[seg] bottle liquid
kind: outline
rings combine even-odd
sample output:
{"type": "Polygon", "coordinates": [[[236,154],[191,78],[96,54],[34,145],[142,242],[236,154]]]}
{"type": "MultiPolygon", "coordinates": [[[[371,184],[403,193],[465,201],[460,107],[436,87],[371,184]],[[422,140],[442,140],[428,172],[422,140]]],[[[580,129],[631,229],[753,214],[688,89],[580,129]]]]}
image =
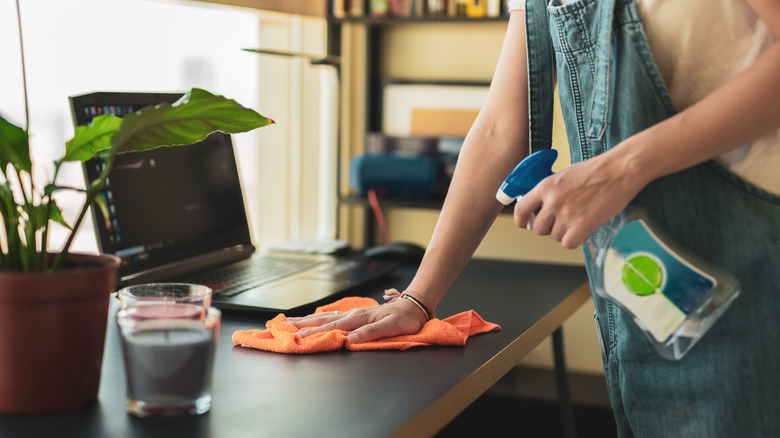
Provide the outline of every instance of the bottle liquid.
{"type": "MultiPolygon", "coordinates": [[[[594,266],[591,284],[597,294],[615,303],[631,315],[636,323],[645,333],[661,355],[668,360],[680,360],[710,328],[739,294],[739,284],[735,278],[721,269],[713,267],[662,235],[661,231],[653,227],[642,209],[630,207],[587,238],[585,243],[591,254],[594,266]]],[[[501,203],[507,205],[529,192],[539,181],[553,174],[552,165],[557,157],[557,150],[545,149],[531,154],[518,164],[500,187],[496,196],[501,203]]],[[[529,221],[532,225],[533,214],[529,221]]]]}

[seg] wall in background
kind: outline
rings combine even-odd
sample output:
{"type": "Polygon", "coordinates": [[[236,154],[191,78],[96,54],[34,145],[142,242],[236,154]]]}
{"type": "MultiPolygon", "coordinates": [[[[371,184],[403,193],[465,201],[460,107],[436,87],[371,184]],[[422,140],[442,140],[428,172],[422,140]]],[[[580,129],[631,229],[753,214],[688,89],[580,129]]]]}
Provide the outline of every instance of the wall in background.
{"type": "MultiPolygon", "coordinates": [[[[319,162],[335,158],[336,150],[331,151],[332,156],[321,156],[321,123],[337,123],[336,110],[323,119],[320,96],[322,80],[321,69],[326,68],[312,65],[307,58],[259,54],[253,54],[259,58],[259,72],[257,79],[260,105],[277,124],[265,130],[259,140],[258,159],[256,163],[258,191],[255,198],[262,209],[251,219],[257,244],[265,248],[288,239],[317,237],[319,209],[318,199],[319,181],[319,162]]],[[[272,12],[259,12],[259,49],[326,56],[326,19],[272,12]]],[[[334,200],[336,188],[333,180],[334,200]]],[[[335,235],[335,219],[332,234],[335,235]]]]}

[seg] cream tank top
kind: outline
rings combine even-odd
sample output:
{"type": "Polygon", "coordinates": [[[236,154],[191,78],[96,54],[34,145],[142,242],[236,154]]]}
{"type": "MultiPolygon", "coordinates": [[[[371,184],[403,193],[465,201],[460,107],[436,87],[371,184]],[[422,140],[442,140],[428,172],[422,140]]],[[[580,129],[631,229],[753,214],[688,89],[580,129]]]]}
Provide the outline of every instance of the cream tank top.
{"type": "MultiPolygon", "coordinates": [[[[697,102],[749,66],[764,52],[776,43],[776,38],[765,24],[744,0],[635,0],[638,6],[650,47],[656,62],[676,107],[681,111],[697,102]]],[[[769,192],[780,195],[780,129],[754,142],[721,155],[717,159],[734,173],[769,192]]],[[[524,9],[526,0],[509,0],[508,5],[509,10],[524,9]]],[[[580,0],[552,0],[562,6],[580,0]]]]}

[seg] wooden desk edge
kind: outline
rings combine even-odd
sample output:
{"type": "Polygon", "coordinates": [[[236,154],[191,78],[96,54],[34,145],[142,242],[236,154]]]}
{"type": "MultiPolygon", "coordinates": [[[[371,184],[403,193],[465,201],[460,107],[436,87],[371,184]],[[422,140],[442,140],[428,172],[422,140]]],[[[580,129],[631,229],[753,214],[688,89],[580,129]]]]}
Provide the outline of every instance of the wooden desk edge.
{"type": "Polygon", "coordinates": [[[465,379],[389,436],[396,437],[430,437],[437,433],[515,366],[532,350],[548,337],[591,297],[589,286],[586,281],[544,317],[465,379]]]}

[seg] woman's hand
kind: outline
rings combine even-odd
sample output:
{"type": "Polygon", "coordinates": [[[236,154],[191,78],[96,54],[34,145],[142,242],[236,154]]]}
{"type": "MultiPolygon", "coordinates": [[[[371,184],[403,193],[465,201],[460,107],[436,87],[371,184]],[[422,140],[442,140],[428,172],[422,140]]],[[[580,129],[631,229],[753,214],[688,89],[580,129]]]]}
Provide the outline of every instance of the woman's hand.
{"type": "Polygon", "coordinates": [[[404,299],[398,299],[390,303],[366,308],[355,309],[345,312],[324,312],[296,318],[288,318],[289,322],[299,328],[308,328],[298,333],[302,337],[329,330],[341,330],[350,331],[347,338],[353,343],[363,343],[387,337],[416,334],[420,330],[427,320],[425,314],[411,301],[404,299]]]}
{"type": "Polygon", "coordinates": [[[530,214],[536,212],[531,229],[539,235],[549,235],[568,249],[577,247],[600,226],[621,212],[648,182],[636,172],[613,150],[590,159],[570,166],[541,181],[536,187],[516,202],[514,213],[514,222],[518,227],[527,228],[530,214]]]}

